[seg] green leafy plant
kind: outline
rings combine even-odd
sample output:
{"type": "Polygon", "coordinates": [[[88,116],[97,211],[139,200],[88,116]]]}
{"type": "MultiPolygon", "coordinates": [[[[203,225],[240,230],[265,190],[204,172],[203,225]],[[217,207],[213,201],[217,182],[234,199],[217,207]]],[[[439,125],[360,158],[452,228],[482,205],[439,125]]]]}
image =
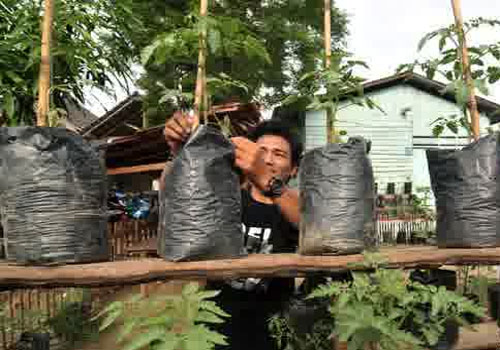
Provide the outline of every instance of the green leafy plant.
{"type": "Polygon", "coordinates": [[[385,112],[370,98],[364,94],[363,85],[364,79],[354,73],[355,70],[360,67],[368,68],[365,62],[358,60],[351,59],[351,54],[342,50],[338,50],[331,55],[331,65],[326,68],[315,69],[306,73],[298,80],[297,91],[291,94],[281,102],[284,105],[290,105],[302,100],[308,101],[306,109],[315,110],[327,110],[327,128],[329,133],[334,133],[328,138],[338,141],[339,137],[348,134],[343,130],[335,131],[333,127],[336,121],[337,113],[341,110],[350,106],[355,105],[372,109],[377,108],[383,113],[385,112]]]}
{"type": "Polygon", "coordinates": [[[181,295],[155,295],[146,299],[139,295],[135,295],[130,300],[113,302],[93,319],[102,319],[100,329],[102,331],[119,322],[122,324],[119,331],[117,341],[123,345],[123,349],[130,350],[148,349],[157,350],[171,349],[176,350],[213,349],[215,345],[227,345],[225,337],[211,329],[209,325],[224,323],[224,318],[229,317],[214,301],[207,300],[218,295],[219,291],[201,291],[197,283],[190,283],[184,287],[181,295]]]}
{"type": "Polygon", "coordinates": [[[66,294],[62,303],[59,307],[55,315],[48,320],[48,324],[54,333],[61,338],[66,340],[69,347],[73,345],[78,341],[96,340],[98,336],[98,322],[91,320],[91,309],[90,290],[77,290],[69,290],[66,294]]]}
{"type": "Polygon", "coordinates": [[[297,331],[291,324],[289,316],[288,314],[282,315],[277,314],[272,316],[269,320],[268,327],[271,336],[275,341],[278,349],[289,350],[328,350],[332,349],[332,334],[331,319],[322,319],[314,323],[310,332],[304,334],[297,331]]]}
{"type": "Polygon", "coordinates": [[[453,321],[459,324],[467,324],[463,317],[466,313],[480,316],[484,314],[484,309],[478,306],[471,301],[453,292],[447,291],[445,287],[426,286],[409,280],[403,271],[395,269],[386,269],[382,267],[384,263],[380,256],[371,254],[362,264],[366,267],[371,267],[373,271],[365,272],[353,272],[354,281],[345,283],[335,282],[320,286],[307,298],[331,298],[330,312],[333,319],[332,328],[334,336],[343,342],[348,342],[349,349],[356,349],[363,350],[367,348],[388,349],[420,349],[434,345],[445,331],[445,326],[447,322],[453,321]]]}
{"type": "MultiPolygon", "coordinates": [[[[447,94],[452,93],[463,115],[440,116],[434,122],[433,133],[437,138],[446,130],[450,130],[453,134],[458,134],[459,129],[464,130],[470,137],[472,133],[470,119],[467,112],[468,94],[468,89],[463,76],[463,66],[461,62],[461,51],[459,47],[459,37],[457,28],[454,24],[425,34],[418,44],[418,51],[422,50],[429,41],[436,39],[440,53],[438,57],[424,60],[416,60],[412,63],[400,65],[396,71],[401,72],[411,72],[417,69],[422,70],[429,79],[441,78],[448,82],[442,93],[447,94]]],[[[489,85],[495,84],[500,78],[500,41],[496,41],[468,47],[471,74],[475,88],[485,95],[489,95],[489,85]]],[[[465,22],[463,27],[467,36],[472,31],[481,27],[500,28],[500,21],[496,19],[490,19],[479,17],[465,22]]]]}

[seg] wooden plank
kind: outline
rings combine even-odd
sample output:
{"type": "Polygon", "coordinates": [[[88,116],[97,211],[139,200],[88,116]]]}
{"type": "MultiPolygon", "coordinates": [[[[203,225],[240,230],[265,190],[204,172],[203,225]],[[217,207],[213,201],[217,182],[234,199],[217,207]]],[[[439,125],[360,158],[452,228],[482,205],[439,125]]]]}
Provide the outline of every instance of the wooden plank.
{"type": "Polygon", "coordinates": [[[128,174],[145,172],[158,171],[163,171],[165,167],[166,163],[167,162],[159,162],[161,163],[156,163],[141,165],[124,167],[112,168],[108,168],[107,171],[107,175],[113,175],[128,174]]]}
{"type": "MultiPolygon", "coordinates": [[[[8,289],[18,287],[30,288],[44,286],[48,287],[67,286],[100,286],[138,284],[156,280],[203,278],[211,278],[215,279],[256,276],[302,276],[307,273],[336,271],[347,268],[348,264],[362,261],[362,255],[336,256],[303,256],[295,254],[273,254],[271,255],[251,255],[247,257],[234,259],[172,263],[159,259],[149,259],[129,261],[120,261],[73,265],[37,267],[29,266],[17,266],[6,263],[0,263],[0,288],[8,289]]],[[[397,246],[395,247],[383,248],[379,251],[388,259],[388,267],[413,268],[437,267],[446,264],[453,265],[500,265],[500,247],[479,249],[440,249],[430,246],[413,247],[397,246]]]]}

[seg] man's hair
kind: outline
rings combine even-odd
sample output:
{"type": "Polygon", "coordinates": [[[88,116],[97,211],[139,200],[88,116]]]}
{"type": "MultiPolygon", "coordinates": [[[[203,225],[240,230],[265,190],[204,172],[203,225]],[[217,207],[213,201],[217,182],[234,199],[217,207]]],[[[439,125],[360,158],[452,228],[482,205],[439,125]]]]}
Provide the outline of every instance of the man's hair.
{"type": "Polygon", "coordinates": [[[300,160],[302,154],[303,148],[302,144],[296,134],[292,131],[290,127],[284,123],[280,121],[275,120],[271,120],[260,123],[249,135],[249,139],[255,142],[261,137],[267,135],[279,136],[285,139],[289,143],[291,151],[292,166],[299,166],[300,160]]]}

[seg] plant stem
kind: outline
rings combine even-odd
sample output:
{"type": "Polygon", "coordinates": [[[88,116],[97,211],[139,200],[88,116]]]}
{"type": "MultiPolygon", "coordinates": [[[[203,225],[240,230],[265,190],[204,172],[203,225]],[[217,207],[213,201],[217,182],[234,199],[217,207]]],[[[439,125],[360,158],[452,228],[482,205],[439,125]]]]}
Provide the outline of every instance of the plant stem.
{"type": "Polygon", "coordinates": [[[37,125],[43,127],[47,125],[47,116],[49,109],[49,101],[50,79],[51,71],[50,67],[51,63],[50,50],[52,27],[54,7],[53,0],[45,0],[45,6],[42,30],[41,53],[41,60],[39,74],[38,96],[37,125]]]}
{"type": "Polygon", "coordinates": [[[465,34],[463,28],[463,22],[461,10],[460,0],[451,0],[459,43],[461,53],[460,57],[461,57],[463,72],[463,78],[467,86],[469,98],[468,107],[471,118],[472,132],[475,140],[479,139],[479,116],[474,88],[474,83],[471,75],[470,66],[465,34]]]}

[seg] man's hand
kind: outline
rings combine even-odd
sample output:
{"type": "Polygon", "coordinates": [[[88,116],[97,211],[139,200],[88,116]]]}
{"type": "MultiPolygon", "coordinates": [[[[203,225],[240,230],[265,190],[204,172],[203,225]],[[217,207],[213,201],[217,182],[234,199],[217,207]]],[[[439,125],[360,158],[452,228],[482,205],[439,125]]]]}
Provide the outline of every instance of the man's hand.
{"type": "Polygon", "coordinates": [[[268,185],[273,175],[272,171],[265,161],[264,156],[264,150],[255,143],[243,137],[235,137],[230,139],[235,146],[235,165],[243,171],[247,175],[250,180],[259,190],[263,191],[267,190],[268,185]]]}
{"type": "Polygon", "coordinates": [[[191,132],[191,127],[193,122],[193,118],[188,115],[182,113],[178,111],[174,113],[172,117],[166,121],[165,126],[164,133],[165,139],[171,150],[175,154],[177,153],[181,145],[186,141],[189,136],[191,132]]]}

